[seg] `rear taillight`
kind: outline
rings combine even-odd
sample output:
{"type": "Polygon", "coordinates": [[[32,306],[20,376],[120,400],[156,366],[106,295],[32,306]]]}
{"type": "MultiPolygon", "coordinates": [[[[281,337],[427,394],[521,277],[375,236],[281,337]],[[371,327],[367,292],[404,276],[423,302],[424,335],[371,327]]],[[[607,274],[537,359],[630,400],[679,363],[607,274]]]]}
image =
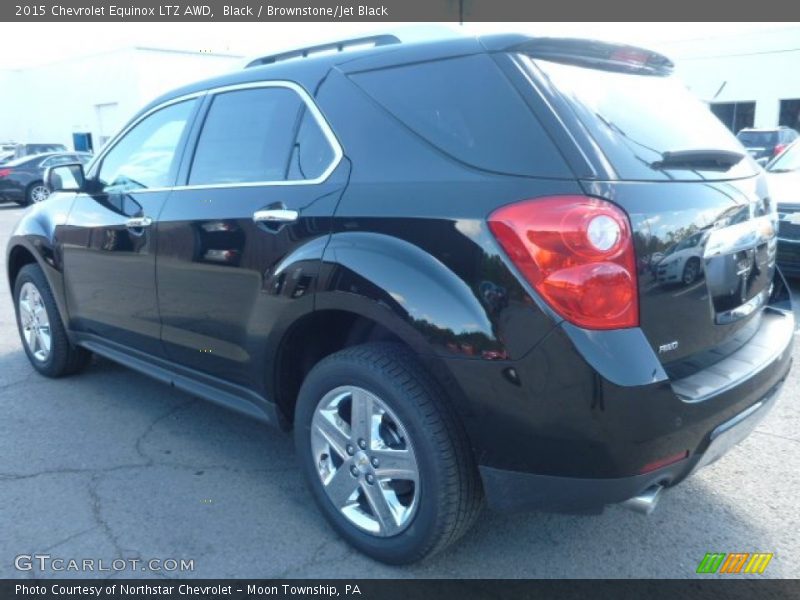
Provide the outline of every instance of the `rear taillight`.
{"type": "Polygon", "coordinates": [[[777,156],[778,155],[784,151],[788,145],[789,144],[782,143],[778,143],[780,144],[775,145],[773,152],[773,156],[777,156]]]}
{"type": "Polygon", "coordinates": [[[2,178],[6,177],[11,174],[12,170],[7,168],[5,169],[0,169],[0,178],[2,178]]]}
{"type": "Polygon", "coordinates": [[[490,229],[510,259],[525,278],[552,308],[569,322],[587,329],[616,329],[639,326],[636,264],[630,225],[624,212],[610,202],[585,196],[556,196],[523,201],[500,208],[491,214],[488,220],[490,229]]]}

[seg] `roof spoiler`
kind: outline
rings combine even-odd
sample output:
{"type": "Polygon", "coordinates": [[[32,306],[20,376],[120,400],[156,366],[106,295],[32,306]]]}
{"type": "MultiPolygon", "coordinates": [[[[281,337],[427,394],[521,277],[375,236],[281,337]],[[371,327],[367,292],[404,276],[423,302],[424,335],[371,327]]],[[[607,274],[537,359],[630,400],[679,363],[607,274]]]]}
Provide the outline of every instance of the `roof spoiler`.
{"type": "Polygon", "coordinates": [[[592,40],[568,38],[533,38],[508,48],[507,51],[515,51],[523,53],[533,58],[574,65],[613,71],[666,76],[674,71],[674,63],[666,57],[654,51],[632,46],[592,40]]]}
{"type": "Polygon", "coordinates": [[[397,36],[389,34],[382,34],[332,42],[298,49],[272,55],[263,56],[250,61],[246,64],[245,68],[255,67],[298,58],[306,58],[315,54],[343,52],[349,50],[367,48],[402,43],[397,36]]]}

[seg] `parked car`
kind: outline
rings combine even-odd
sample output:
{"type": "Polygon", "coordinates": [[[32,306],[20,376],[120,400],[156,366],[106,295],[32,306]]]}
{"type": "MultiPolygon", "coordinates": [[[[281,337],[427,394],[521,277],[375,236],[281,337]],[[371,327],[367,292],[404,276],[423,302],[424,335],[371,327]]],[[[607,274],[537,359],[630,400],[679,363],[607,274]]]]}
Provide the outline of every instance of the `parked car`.
{"type": "Polygon", "coordinates": [[[785,275],[795,277],[800,277],[800,141],[796,141],[766,166],[767,177],[772,198],[777,202],[777,208],[779,216],[778,249],[777,262],[785,275]]]}
{"type": "Polygon", "coordinates": [[[683,239],[678,243],[673,245],[660,257],[655,270],[657,282],[664,284],[674,284],[691,285],[703,276],[703,269],[705,242],[708,236],[708,231],[701,231],[683,239]]]}
{"type": "Polygon", "coordinates": [[[4,144],[1,152],[0,150],[0,166],[18,158],[49,153],[60,153],[67,152],[66,146],[62,144],[46,143],[31,143],[29,144],[18,143],[4,144]]]}
{"type": "Polygon", "coordinates": [[[61,164],[69,164],[78,162],[82,164],[87,164],[93,155],[78,152],[66,153],[55,153],[41,154],[14,159],[0,166],[0,201],[12,201],[23,206],[43,201],[49,196],[49,190],[44,182],[44,173],[47,168],[61,164]]]}
{"type": "Polygon", "coordinates": [[[742,144],[759,164],[765,164],[770,160],[782,152],[786,147],[797,139],[799,135],[797,131],[791,128],[782,126],[775,128],[748,128],[740,130],[737,137],[742,144]]]}
{"type": "Polygon", "coordinates": [[[59,192],[27,211],[9,240],[7,265],[23,347],[36,371],[51,378],[78,372],[95,352],[184,390],[294,431],[297,459],[322,513],[348,542],[373,558],[394,564],[418,560],[451,544],[470,528],[485,503],[498,510],[598,511],[615,502],[650,513],[665,488],[675,485],[740,442],[770,410],[790,368],[794,320],[787,286],[775,266],[777,216],[762,171],[725,127],[671,75],[672,62],[648,50],[600,42],[503,35],[411,44],[383,36],[369,49],[348,42],[259,59],[242,71],[187,86],[160,97],[137,114],[85,170],[79,164],[53,167],[48,178],[59,192]],[[701,230],[709,231],[703,250],[705,285],[675,290],[639,278],[636,257],[664,251],[701,230]]]}

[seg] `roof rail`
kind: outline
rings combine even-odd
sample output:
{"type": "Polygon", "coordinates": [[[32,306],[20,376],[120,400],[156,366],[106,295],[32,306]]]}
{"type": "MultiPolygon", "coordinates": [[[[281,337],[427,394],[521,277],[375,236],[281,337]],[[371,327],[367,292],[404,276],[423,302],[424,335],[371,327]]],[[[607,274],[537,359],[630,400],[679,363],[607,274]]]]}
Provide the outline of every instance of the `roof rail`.
{"type": "Polygon", "coordinates": [[[260,57],[250,61],[246,64],[245,68],[260,66],[297,58],[305,58],[315,54],[340,52],[362,46],[371,47],[375,47],[401,43],[401,41],[397,36],[389,34],[383,34],[338,41],[289,51],[277,54],[260,57]]]}

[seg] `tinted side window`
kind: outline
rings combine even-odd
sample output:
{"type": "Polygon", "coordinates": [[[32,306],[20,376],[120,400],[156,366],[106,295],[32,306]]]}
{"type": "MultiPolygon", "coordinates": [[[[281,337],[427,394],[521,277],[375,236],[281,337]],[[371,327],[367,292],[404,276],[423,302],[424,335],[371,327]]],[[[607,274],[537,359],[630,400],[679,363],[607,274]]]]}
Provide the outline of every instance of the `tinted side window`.
{"type": "Polygon", "coordinates": [[[148,116],[131,129],[104,157],[97,178],[107,193],[129,191],[157,187],[166,187],[173,184],[177,150],[195,102],[191,100],[168,106],[148,116]]]}
{"type": "Polygon", "coordinates": [[[301,124],[292,151],[288,175],[288,179],[295,180],[315,179],[323,175],[325,171],[331,164],[335,158],[335,152],[319,124],[308,109],[304,109],[301,124]]]}
{"type": "Polygon", "coordinates": [[[197,145],[189,177],[189,185],[282,181],[287,178],[293,138],[303,101],[296,92],[287,88],[269,87],[235,91],[218,94],[213,100],[206,117],[197,145]]]}
{"type": "Polygon", "coordinates": [[[512,174],[552,176],[568,176],[569,172],[558,152],[524,101],[488,55],[479,55],[390,68],[351,75],[353,81],[413,131],[441,150],[463,162],[483,169],[512,174]]]}

